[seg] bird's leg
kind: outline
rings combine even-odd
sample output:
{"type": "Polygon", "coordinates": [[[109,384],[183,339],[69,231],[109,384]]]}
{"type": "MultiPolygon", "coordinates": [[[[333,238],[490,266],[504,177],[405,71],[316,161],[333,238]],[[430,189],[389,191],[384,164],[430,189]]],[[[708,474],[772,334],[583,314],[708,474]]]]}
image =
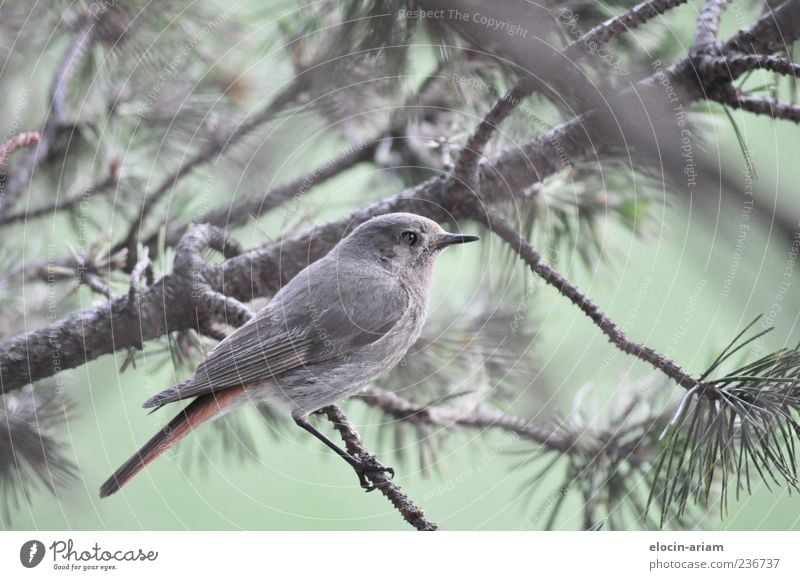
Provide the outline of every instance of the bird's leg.
{"type": "Polygon", "coordinates": [[[368,491],[373,491],[377,487],[368,480],[369,473],[382,472],[389,473],[393,478],[394,474],[394,469],[383,465],[373,456],[368,456],[365,458],[358,458],[353,456],[334,442],[305,419],[301,417],[294,417],[294,420],[297,425],[307,431],[335,452],[351,466],[357,474],[361,487],[368,491]]]}

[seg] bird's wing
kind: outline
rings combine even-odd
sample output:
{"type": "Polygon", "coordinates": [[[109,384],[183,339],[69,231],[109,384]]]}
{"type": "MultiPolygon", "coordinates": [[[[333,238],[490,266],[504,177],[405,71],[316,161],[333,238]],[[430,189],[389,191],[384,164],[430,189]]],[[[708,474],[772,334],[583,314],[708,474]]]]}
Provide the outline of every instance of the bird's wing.
{"type": "Polygon", "coordinates": [[[376,285],[367,275],[351,284],[340,284],[342,275],[322,280],[317,276],[313,277],[316,283],[313,287],[309,285],[308,268],[297,276],[273,298],[271,303],[246,324],[234,332],[216,346],[188,379],[148,399],[144,404],[145,408],[160,407],[169,403],[231,388],[261,382],[293,369],[344,356],[353,349],[370,344],[390,332],[407,309],[409,295],[400,284],[384,281],[376,285]]]}

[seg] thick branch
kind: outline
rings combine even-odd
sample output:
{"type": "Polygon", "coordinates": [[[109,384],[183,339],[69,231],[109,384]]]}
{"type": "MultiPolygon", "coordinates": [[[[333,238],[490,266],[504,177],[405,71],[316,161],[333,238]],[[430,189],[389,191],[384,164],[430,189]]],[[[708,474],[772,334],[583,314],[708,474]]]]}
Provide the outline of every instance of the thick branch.
{"type": "MultiPolygon", "coordinates": [[[[191,290],[185,279],[170,274],[144,291],[141,297],[141,317],[128,316],[126,307],[127,297],[69,317],[44,328],[3,341],[0,345],[0,385],[5,392],[52,375],[63,369],[74,368],[100,356],[162,336],[168,332],[193,328],[194,316],[185,297],[191,290]]],[[[447,196],[447,179],[434,178],[404,192],[290,239],[266,245],[209,268],[208,277],[213,289],[242,301],[272,294],[308,264],[328,252],[347,231],[373,216],[394,211],[411,211],[437,220],[470,219],[474,206],[470,196],[447,196]]],[[[596,153],[594,140],[602,137],[588,134],[584,116],[566,123],[529,142],[507,149],[480,166],[481,200],[486,204],[509,199],[530,185],[562,170],[565,163],[589,158],[596,153]]],[[[662,79],[671,83],[687,101],[703,98],[703,88],[698,86],[691,61],[685,58],[682,62],[640,82],[631,90],[638,91],[657,86],[662,79]]],[[[777,35],[776,24],[768,14],[755,25],[766,34],[777,35]]],[[[776,9],[782,13],[795,9],[800,3],[790,2],[776,9]]],[[[799,26],[788,31],[782,22],[781,29],[787,36],[800,32],[799,26]]],[[[38,275],[50,274],[46,268],[37,267],[38,275]]],[[[740,42],[743,32],[734,36],[732,42],[740,42]]]]}
{"type": "Polygon", "coordinates": [[[795,0],[788,0],[774,9],[768,4],[763,5],[767,12],[752,26],[737,33],[722,46],[722,53],[734,51],[750,54],[766,54],[783,51],[790,45],[800,38],[800,3],[795,0]]]}
{"type": "MultiPolygon", "coordinates": [[[[397,484],[384,472],[373,472],[369,476],[376,488],[390,501],[407,522],[419,531],[433,531],[438,530],[438,526],[427,519],[422,509],[415,505],[397,484]]],[[[339,433],[346,445],[347,450],[351,455],[362,458],[372,456],[364,444],[354,425],[350,422],[338,406],[332,405],[321,410],[339,433]]]]}
{"type": "Polygon", "coordinates": [[[698,20],[694,43],[694,47],[701,47],[716,43],[721,17],[730,0],[706,0],[698,20]]]}

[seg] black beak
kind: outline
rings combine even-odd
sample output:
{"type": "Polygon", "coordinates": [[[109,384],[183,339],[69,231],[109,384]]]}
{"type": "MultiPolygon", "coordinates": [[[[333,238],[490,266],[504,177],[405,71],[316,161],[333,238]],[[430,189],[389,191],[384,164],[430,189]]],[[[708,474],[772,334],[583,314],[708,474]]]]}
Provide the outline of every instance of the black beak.
{"type": "Polygon", "coordinates": [[[477,237],[479,236],[446,233],[438,237],[434,245],[435,245],[436,249],[441,249],[451,245],[466,243],[477,241],[481,238],[477,237]]]}

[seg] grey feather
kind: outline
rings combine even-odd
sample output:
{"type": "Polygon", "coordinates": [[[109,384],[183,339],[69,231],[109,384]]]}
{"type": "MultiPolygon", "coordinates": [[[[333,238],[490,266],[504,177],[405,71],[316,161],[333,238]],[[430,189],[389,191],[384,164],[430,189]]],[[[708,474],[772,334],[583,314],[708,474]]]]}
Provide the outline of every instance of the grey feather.
{"type": "Polygon", "coordinates": [[[102,498],[114,493],[145,466],[199,425],[248,403],[267,403],[269,408],[289,412],[296,423],[337,451],[358,472],[360,484],[370,490],[364,459],[353,457],[307,423],[307,415],[358,392],[397,364],[419,336],[427,314],[427,303],[435,258],[447,245],[478,240],[475,236],[448,234],[432,220],[412,214],[396,213],[373,218],[360,225],[323,258],[307,267],[276,294],[272,301],[251,320],[218,344],[190,378],[148,400],[144,407],[155,407],[188,398],[196,399],[115,472],[101,487],[102,498]]]}
{"type": "Polygon", "coordinates": [[[360,236],[357,230],[326,256],[305,269],[278,292],[271,302],[250,321],[217,345],[190,378],[150,398],[143,406],[157,408],[168,403],[242,386],[249,387],[272,381],[280,387],[281,399],[301,399],[289,401],[291,407],[307,412],[311,391],[320,389],[320,402],[333,402],[358,390],[371,379],[394,366],[418,336],[425,318],[428,287],[432,272],[433,257],[439,248],[409,252],[398,242],[398,236],[411,227],[428,233],[432,238],[445,234],[437,224],[410,214],[394,214],[373,220],[380,222],[380,228],[370,228],[360,236]],[[337,377],[340,372],[350,376],[349,384],[337,377]],[[327,384],[320,388],[321,377],[327,384]]]}
{"type": "Polygon", "coordinates": [[[337,277],[314,276],[320,281],[310,285],[311,276],[329,268],[335,255],[330,255],[303,271],[278,293],[271,302],[250,321],[217,345],[190,378],[146,401],[144,407],[157,407],[172,402],[235,387],[261,383],[298,367],[305,367],[337,358],[345,358],[356,349],[378,340],[391,331],[407,307],[408,295],[400,283],[391,284],[373,277],[362,277],[356,285],[341,285],[337,277]]]}

